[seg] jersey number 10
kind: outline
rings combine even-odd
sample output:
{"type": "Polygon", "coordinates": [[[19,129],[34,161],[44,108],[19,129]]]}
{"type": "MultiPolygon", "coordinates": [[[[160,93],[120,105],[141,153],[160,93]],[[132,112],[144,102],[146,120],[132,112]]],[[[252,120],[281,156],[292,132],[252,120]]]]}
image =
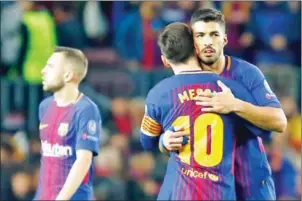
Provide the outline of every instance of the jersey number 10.
{"type": "MultiPolygon", "coordinates": [[[[192,137],[191,135],[191,141],[193,139],[192,144],[193,142],[193,147],[190,146],[191,143],[186,144],[179,152],[179,156],[181,161],[191,166],[190,161],[193,151],[193,156],[196,162],[201,166],[208,167],[212,167],[217,165],[221,162],[223,155],[223,120],[219,115],[211,113],[206,113],[198,116],[195,120],[193,124],[193,130],[194,132],[192,137]]],[[[173,122],[172,126],[182,126],[185,128],[185,132],[190,133],[190,126],[191,124],[189,115],[185,116],[180,116],[173,122]]]]}

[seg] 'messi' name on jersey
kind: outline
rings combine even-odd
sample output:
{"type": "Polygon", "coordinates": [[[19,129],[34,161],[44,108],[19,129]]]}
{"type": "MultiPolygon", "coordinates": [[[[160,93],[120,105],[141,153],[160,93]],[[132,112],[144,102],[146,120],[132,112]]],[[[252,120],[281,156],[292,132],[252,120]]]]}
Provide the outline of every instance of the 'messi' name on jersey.
{"type": "Polygon", "coordinates": [[[66,146],[60,145],[56,143],[57,144],[52,144],[46,141],[41,141],[42,147],[42,155],[48,157],[57,157],[72,156],[72,148],[70,146],[66,146]]]}
{"type": "Polygon", "coordinates": [[[208,83],[210,84],[202,84],[201,87],[198,87],[193,89],[189,89],[184,91],[180,93],[178,93],[178,98],[180,103],[182,104],[187,101],[194,100],[196,100],[193,98],[197,97],[202,94],[205,93],[211,94],[213,92],[217,90],[212,90],[205,88],[207,87],[211,87],[211,89],[217,89],[216,85],[212,83],[208,83]]]}

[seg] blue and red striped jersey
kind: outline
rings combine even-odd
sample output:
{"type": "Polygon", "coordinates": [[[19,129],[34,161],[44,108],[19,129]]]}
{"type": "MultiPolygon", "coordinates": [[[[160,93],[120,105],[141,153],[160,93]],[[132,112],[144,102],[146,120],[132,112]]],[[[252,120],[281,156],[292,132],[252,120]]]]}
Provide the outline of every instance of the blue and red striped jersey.
{"type": "MultiPolygon", "coordinates": [[[[266,180],[269,180],[272,174],[267,158],[262,141],[262,138],[271,138],[271,132],[264,130],[258,134],[242,127],[238,133],[236,150],[235,165],[235,170],[237,193],[238,200],[267,200],[276,199],[269,193],[264,193],[263,188],[266,180]]],[[[258,106],[267,106],[280,108],[281,106],[276,96],[270,88],[262,72],[255,66],[245,61],[235,57],[226,56],[226,66],[221,74],[221,76],[227,79],[234,80],[247,89],[252,95],[258,106]]]]}
{"type": "MultiPolygon", "coordinates": [[[[59,107],[56,103],[53,96],[49,97],[42,101],[39,107],[39,111],[41,148],[41,162],[38,188],[34,200],[54,200],[62,188],[73,165],[76,159],[76,150],[88,150],[92,152],[93,156],[97,156],[99,151],[101,127],[102,122],[98,107],[86,96],[82,94],[76,103],[63,107],[59,107]]],[[[92,181],[93,177],[93,162],[86,176],[78,189],[71,199],[91,200],[93,197],[92,181]]]]}
{"type": "Polygon", "coordinates": [[[153,88],[149,93],[145,101],[145,115],[142,122],[141,131],[141,142],[144,148],[150,150],[158,147],[160,135],[173,126],[183,126],[186,132],[190,133],[190,143],[186,144],[179,152],[171,152],[165,178],[158,199],[167,200],[171,199],[176,200],[192,199],[205,200],[232,200],[236,199],[235,190],[235,185],[234,170],[236,130],[243,125],[244,125],[253,132],[258,133],[263,131],[255,127],[233,114],[224,115],[220,115],[212,113],[203,113],[200,106],[196,105],[194,99],[197,95],[203,91],[221,91],[216,82],[220,80],[231,89],[236,97],[249,102],[255,103],[251,95],[243,86],[232,80],[228,80],[216,74],[209,73],[196,72],[192,74],[187,73],[175,75],[162,81],[153,88]]]}

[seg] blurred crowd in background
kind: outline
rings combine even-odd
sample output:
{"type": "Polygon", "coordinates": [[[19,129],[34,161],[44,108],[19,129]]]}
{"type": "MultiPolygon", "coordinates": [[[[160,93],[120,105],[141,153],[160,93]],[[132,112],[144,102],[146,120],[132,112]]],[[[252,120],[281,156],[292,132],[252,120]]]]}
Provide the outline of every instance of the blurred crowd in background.
{"type": "Polygon", "coordinates": [[[179,2],[125,2],[121,1],[111,2],[55,2],[49,1],[27,2],[1,2],[1,130],[1,200],[22,200],[31,199],[35,192],[39,167],[40,149],[37,114],[38,104],[47,94],[41,92],[41,71],[56,45],[78,48],[84,51],[89,60],[89,72],[82,86],[82,91],[98,103],[103,117],[104,128],[101,134],[102,143],[99,156],[95,160],[95,198],[99,200],[146,200],[155,199],[164,176],[168,157],[158,153],[147,153],[143,151],[139,141],[139,131],[141,120],[144,114],[144,99],[149,89],[162,79],[171,75],[171,71],[163,69],[156,41],[158,31],[169,23],[175,21],[189,23],[191,15],[195,9],[202,7],[213,7],[222,11],[225,16],[229,42],[226,48],[226,54],[244,59],[258,66],[266,76],[270,85],[279,98],[288,119],[288,127],[286,133],[274,135],[273,139],[266,141],[266,150],[272,169],[278,199],[301,199],[301,104],[301,84],[301,1],[236,2],[185,1],[179,2]]]}

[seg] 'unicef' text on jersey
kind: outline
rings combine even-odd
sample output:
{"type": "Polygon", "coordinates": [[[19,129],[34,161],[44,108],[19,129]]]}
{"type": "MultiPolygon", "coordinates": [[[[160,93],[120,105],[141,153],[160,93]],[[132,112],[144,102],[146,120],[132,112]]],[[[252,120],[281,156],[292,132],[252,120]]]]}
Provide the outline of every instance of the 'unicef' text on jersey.
{"type": "Polygon", "coordinates": [[[59,157],[72,156],[72,148],[70,146],[66,146],[60,145],[56,143],[57,144],[52,144],[46,141],[41,141],[42,147],[42,155],[46,157],[59,157]]]}

